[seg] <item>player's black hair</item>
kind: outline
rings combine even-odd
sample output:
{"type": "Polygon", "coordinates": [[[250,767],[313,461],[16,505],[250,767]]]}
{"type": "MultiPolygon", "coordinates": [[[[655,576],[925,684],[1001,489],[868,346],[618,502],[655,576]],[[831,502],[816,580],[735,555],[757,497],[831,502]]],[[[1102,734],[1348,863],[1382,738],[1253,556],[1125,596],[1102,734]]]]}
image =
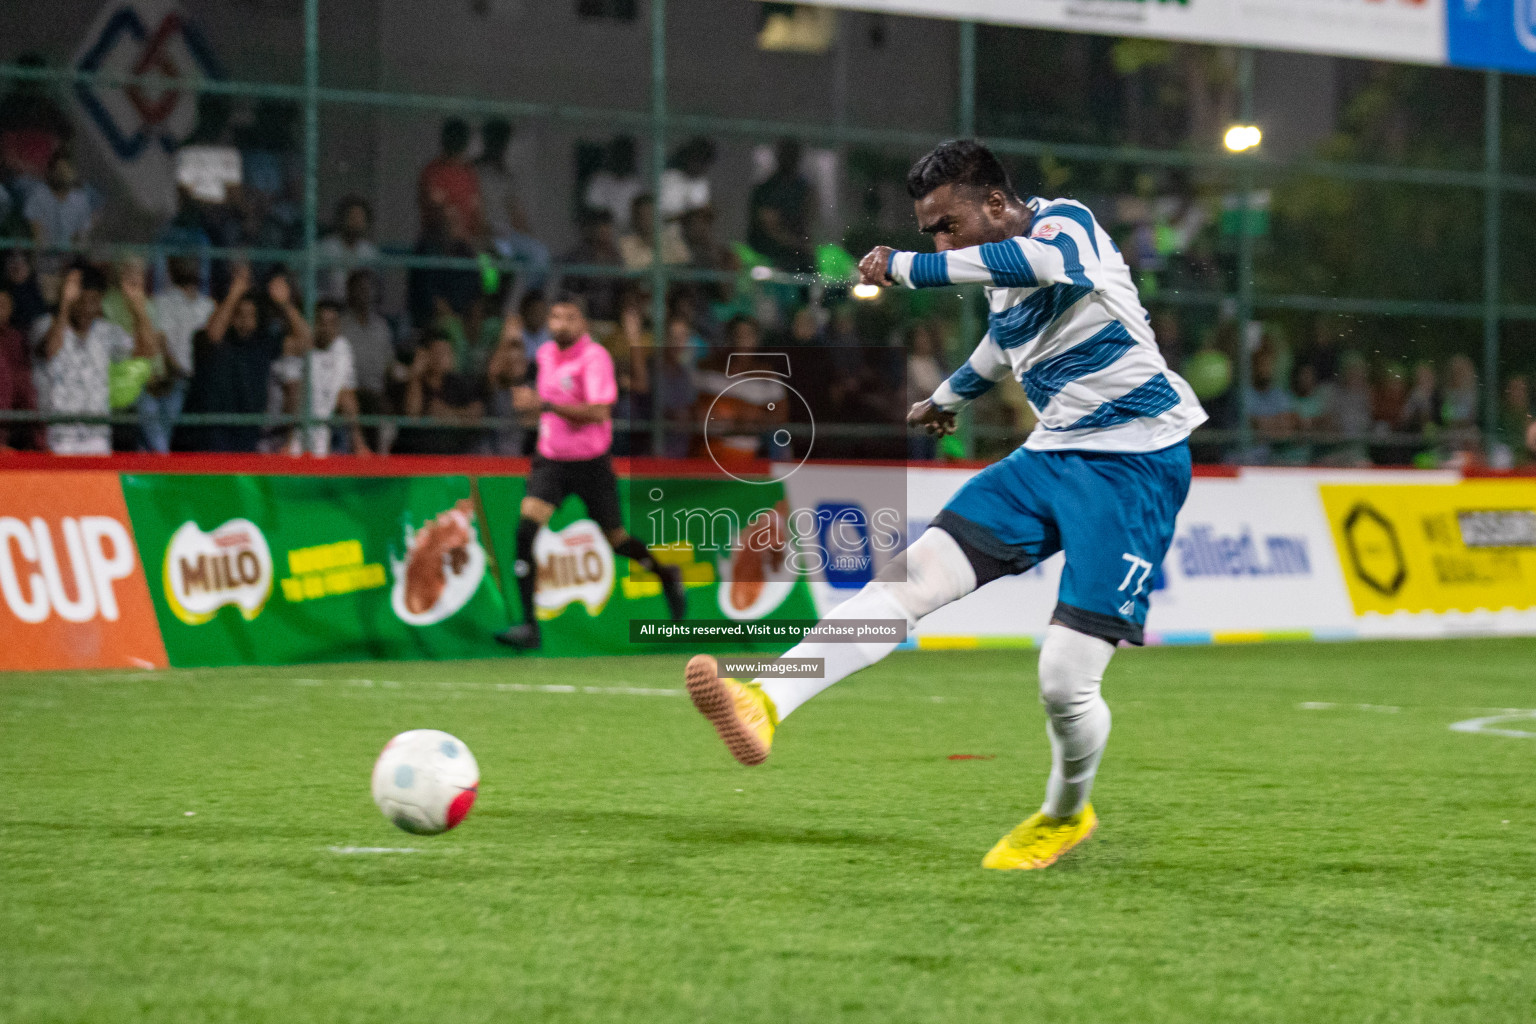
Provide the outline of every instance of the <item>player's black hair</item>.
{"type": "Polygon", "coordinates": [[[550,299],[549,304],[551,308],[558,305],[573,305],[585,316],[587,312],[587,303],[585,298],[582,294],[568,290],[557,291],[550,299]]]}
{"type": "Polygon", "coordinates": [[[462,153],[468,148],[471,135],[469,125],[462,119],[455,117],[446,119],[442,124],[440,136],[441,149],[445,154],[456,155],[462,153]]]}
{"type": "Polygon", "coordinates": [[[528,308],[536,303],[543,303],[547,300],[543,291],[539,289],[530,289],[524,293],[519,303],[518,308],[520,313],[525,312],[528,308]]]}
{"type": "Polygon", "coordinates": [[[1010,198],[1018,198],[1004,166],[985,145],[973,139],[946,141],[918,160],[907,173],[906,185],[910,197],[917,201],[945,185],[977,189],[988,192],[997,188],[1010,198]]]}

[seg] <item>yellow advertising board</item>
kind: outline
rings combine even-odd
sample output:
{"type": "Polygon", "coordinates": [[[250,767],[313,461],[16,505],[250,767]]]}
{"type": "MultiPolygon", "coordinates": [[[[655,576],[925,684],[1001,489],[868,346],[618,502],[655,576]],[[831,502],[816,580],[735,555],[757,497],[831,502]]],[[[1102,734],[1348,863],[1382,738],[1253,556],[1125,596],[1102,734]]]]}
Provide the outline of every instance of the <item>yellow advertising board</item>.
{"type": "Polygon", "coordinates": [[[1320,485],[1320,491],[1355,613],[1433,613],[1536,609],[1536,480],[1474,481],[1448,485],[1320,485]]]}

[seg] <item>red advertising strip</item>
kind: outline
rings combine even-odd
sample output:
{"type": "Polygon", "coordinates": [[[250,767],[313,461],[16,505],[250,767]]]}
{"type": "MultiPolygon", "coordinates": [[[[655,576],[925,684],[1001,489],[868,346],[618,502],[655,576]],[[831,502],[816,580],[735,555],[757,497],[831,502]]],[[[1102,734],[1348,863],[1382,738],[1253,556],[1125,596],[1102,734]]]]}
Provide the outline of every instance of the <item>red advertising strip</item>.
{"type": "Polygon", "coordinates": [[[117,474],[110,472],[0,472],[0,651],[0,671],[121,667],[158,668],[167,666],[166,652],[151,602],[117,474]]]}
{"type": "MultiPolygon", "coordinates": [[[[167,455],[139,453],[119,453],[108,456],[61,456],[36,452],[0,452],[0,475],[16,471],[79,472],[85,470],[130,473],[203,474],[242,474],[268,476],[431,476],[435,475],[518,476],[528,473],[529,459],[491,456],[392,455],[386,458],[341,456],[322,458],[283,455],[190,453],[167,455]]],[[[708,459],[670,459],[646,457],[614,457],[615,469],[622,476],[719,477],[721,470],[708,459]]],[[[1241,474],[1241,466],[1213,464],[1194,466],[1195,477],[1236,478],[1241,474]]],[[[983,469],[990,462],[961,460],[912,465],[921,469],[983,469]]],[[[837,459],[834,465],[873,465],[900,466],[901,462],[837,459]]],[[[769,473],[772,464],[762,459],[746,467],[749,472],[769,473]]],[[[1485,470],[1475,475],[1494,476],[1503,474],[1485,470]]]]}

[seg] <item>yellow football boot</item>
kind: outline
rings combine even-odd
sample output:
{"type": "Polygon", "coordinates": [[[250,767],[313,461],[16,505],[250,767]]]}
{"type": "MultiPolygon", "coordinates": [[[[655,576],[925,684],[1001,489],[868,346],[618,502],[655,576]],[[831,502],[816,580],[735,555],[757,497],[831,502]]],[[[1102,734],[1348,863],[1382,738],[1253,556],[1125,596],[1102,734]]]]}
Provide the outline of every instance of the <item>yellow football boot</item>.
{"type": "Polygon", "coordinates": [[[1097,827],[1098,818],[1091,804],[1077,814],[1063,819],[1052,818],[1038,812],[1027,819],[1002,838],[983,859],[982,866],[987,869],[1010,870],[1027,870],[1043,868],[1055,863],[1062,855],[1088,838],[1097,827]]]}
{"type": "Polygon", "coordinates": [[[714,726],[730,752],[742,764],[750,766],[761,764],[768,756],[778,719],[772,700],[758,685],[719,677],[717,661],[714,657],[700,654],[690,659],[685,670],[686,688],[695,706],[714,726]]]}

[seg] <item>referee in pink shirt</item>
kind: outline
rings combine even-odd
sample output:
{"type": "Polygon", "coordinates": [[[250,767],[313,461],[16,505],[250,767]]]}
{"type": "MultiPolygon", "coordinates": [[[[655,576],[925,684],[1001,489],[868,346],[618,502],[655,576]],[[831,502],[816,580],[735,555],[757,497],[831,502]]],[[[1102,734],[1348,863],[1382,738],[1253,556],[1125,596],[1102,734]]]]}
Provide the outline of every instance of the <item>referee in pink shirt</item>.
{"type": "Polygon", "coordinates": [[[521,650],[537,650],[542,642],[534,604],[536,577],[533,542],[565,499],[573,494],[583,502],[589,516],[602,528],[612,549],[659,576],[672,619],[684,618],[686,601],[679,568],[659,564],[645,545],[629,534],[623,525],[616,478],[612,465],[612,407],[618,396],[613,362],[608,352],[589,337],[581,298],[568,293],[557,296],[549,308],[548,326],[552,339],[536,350],[536,393],[521,388],[513,404],[520,412],[536,408],[541,412],[538,442],[520,511],[515,568],[524,621],[496,636],[499,641],[521,650]]]}

